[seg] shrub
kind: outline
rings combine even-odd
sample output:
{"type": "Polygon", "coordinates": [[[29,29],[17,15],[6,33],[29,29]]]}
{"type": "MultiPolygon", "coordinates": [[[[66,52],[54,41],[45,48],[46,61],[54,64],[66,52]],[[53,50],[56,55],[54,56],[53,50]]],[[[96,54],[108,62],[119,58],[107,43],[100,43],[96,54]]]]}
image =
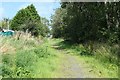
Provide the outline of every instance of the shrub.
{"type": "Polygon", "coordinates": [[[89,49],[85,48],[84,46],[80,45],[80,55],[88,55],[86,56],[90,55],[88,56],[92,55],[89,49]]]}
{"type": "Polygon", "coordinates": [[[23,50],[25,51],[21,51],[17,52],[16,57],[16,66],[19,67],[25,67],[33,65],[38,59],[38,58],[35,54],[33,50],[23,50]]]}

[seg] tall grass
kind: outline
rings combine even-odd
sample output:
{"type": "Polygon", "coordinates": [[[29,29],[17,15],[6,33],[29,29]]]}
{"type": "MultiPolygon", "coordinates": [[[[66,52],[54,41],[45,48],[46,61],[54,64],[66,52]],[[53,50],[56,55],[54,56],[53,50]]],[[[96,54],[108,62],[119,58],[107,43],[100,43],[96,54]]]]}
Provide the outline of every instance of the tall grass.
{"type": "Polygon", "coordinates": [[[2,62],[1,60],[2,66],[1,65],[2,73],[2,77],[9,78],[22,78],[39,77],[49,77],[53,74],[50,73],[52,68],[53,71],[56,66],[57,65],[52,65],[54,64],[54,60],[51,58],[55,56],[53,52],[49,52],[51,51],[47,46],[46,47],[47,43],[45,39],[44,40],[40,38],[42,37],[36,38],[32,37],[29,33],[17,32],[16,33],[14,36],[7,37],[3,36],[0,37],[1,38],[0,41],[3,43],[0,43],[0,49],[2,57],[2,62]],[[41,73],[37,74],[39,70],[39,72],[41,73]],[[49,75],[50,76],[45,76],[45,75],[49,75]],[[45,42],[46,44],[44,44],[45,42]]]}
{"type": "Polygon", "coordinates": [[[6,77],[11,78],[9,77],[16,78],[26,78],[30,77],[35,78],[50,78],[57,77],[57,73],[56,70],[59,65],[56,64],[59,64],[61,58],[57,58],[61,55],[55,53],[59,53],[50,46],[54,44],[56,45],[52,46],[57,49],[62,50],[67,54],[76,55],[74,56],[79,56],[80,61],[84,62],[84,64],[87,64],[90,68],[90,70],[89,71],[99,75],[101,77],[107,77],[114,78],[119,76],[117,74],[118,70],[117,53],[119,46],[117,45],[113,45],[111,46],[106,43],[94,43],[93,45],[93,49],[92,56],[88,44],[74,44],[67,42],[66,42],[61,39],[53,39],[48,40],[44,38],[38,37],[40,38],[35,38],[30,35],[31,34],[20,32],[16,32],[16,34],[15,35],[10,37],[0,36],[0,50],[2,59],[0,58],[1,59],[0,64],[3,64],[0,67],[2,74],[3,77],[6,77]],[[19,36],[19,40],[18,38],[19,36]]]}
{"type": "Polygon", "coordinates": [[[119,45],[117,44],[112,45],[112,46],[107,43],[102,43],[94,42],[96,43],[92,44],[93,48],[92,52],[90,49],[91,49],[89,44],[88,43],[84,44],[73,44],[63,40],[59,41],[56,45],[60,47],[56,49],[61,49],[65,51],[66,51],[67,55],[68,54],[79,56],[80,61],[85,62],[83,63],[88,65],[86,66],[89,66],[91,68],[90,72],[92,71],[93,73],[98,74],[98,76],[106,78],[118,78],[118,57],[119,45]]]}

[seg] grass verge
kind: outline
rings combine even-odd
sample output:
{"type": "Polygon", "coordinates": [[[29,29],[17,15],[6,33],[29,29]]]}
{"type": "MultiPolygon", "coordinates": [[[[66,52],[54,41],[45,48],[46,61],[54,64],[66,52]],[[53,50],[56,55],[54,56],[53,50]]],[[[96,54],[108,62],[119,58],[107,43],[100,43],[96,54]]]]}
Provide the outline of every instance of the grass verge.
{"type": "Polygon", "coordinates": [[[37,41],[37,39],[30,37],[26,39],[21,36],[18,41],[14,36],[12,37],[1,37],[1,40],[2,42],[0,46],[2,54],[2,67],[1,65],[2,73],[2,77],[5,78],[52,78],[50,77],[54,78],[56,74],[55,71],[58,66],[59,65],[54,65],[59,63],[59,58],[56,57],[59,57],[54,50],[53,50],[49,47],[49,43],[47,39],[42,39],[41,42],[39,38],[39,40],[40,42],[37,41]]]}
{"type": "MultiPolygon", "coordinates": [[[[56,45],[56,46],[60,46],[56,49],[59,49],[64,50],[67,54],[71,54],[72,55],[77,56],[77,58],[80,62],[82,64],[85,66],[89,67],[90,68],[86,71],[89,72],[90,72],[94,74],[95,74],[99,75],[94,77],[107,78],[118,78],[118,68],[117,61],[116,57],[118,56],[111,55],[110,47],[109,49],[108,47],[110,46],[104,47],[103,44],[99,46],[100,47],[93,51],[95,52],[93,54],[95,55],[90,55],[90,53],[88,49],[86,49],[86,47],[82,44],[74,44],[64,41],[61,39],[61,42],[60,40],[58,41],[59,40],[56,41],[54,38],[54,42],[57,42],[56,45]],[[102,52],[102,56],[101,54],[102,52]]],[[[94,45],[98,45],[98,44],[94,44],[94,45]]],[[[105,43],[104,45],[106,45],[105,43]]]]}

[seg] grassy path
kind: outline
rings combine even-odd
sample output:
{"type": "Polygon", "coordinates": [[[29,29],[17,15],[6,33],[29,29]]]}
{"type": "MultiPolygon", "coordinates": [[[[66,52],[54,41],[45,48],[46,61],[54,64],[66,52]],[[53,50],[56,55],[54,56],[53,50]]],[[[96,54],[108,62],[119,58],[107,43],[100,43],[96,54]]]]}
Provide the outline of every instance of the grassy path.
{"type": "Polygon", "coordinates": [[[53,59],[48,59],[48,61],[50,60],[51,62],[51,64],[49,66],[53,65],[52,66],[52,71],[51,68],[49,67],[45,68],[51,69],[47,72],[51,72],[47,75],[51,75],[46,77],[57,78],[117,78],[117,67],[114,69],[110,69],[106,67],[110,67],[108,66],[112,64],[106,64],[108,63],[103,64],[95,59],[95,58],[87,56],[83,56],[77,55],[75,54],[80,52],[75,50],[79,47],[75,48],[77,47],[75,45],[72,49],[70,46],[68,46],[60,43],[63,41],[59,39],[49,39],[47,43],[45,45],[48,47],[48,51],[51,53],[55,53],[53,54],[57,56],[52,57],[53,59]]]}
{"type": "MultiPolygon", "coordinates": [[[[93,74],[89,72],[89,67],[86,67],[82,64],[81,63],[78,56],[70,55],[72,54],[67,54],[67,52],[65,50],[61,49],[59,49],[60,46],[55,45],[60,42],[58,41],[60,40],[56,41],[52,40],[48,40],[48,43],[44,45],[48,46],[48,49],[54,53],[55,53],[56,57],[57,58],[53,57],[54,60],[51,65],[53,66],[53,64],[55,68],[56,66],[56,69],[51,70],[51,76],[49,77],[64,78],[91,78],[96,76],[94,75],[93,77],[93,74]]],[[[47,75],[43,76],[46,77],[46,76],[47,75]]],[[[41,76],[36,76],[39,77],[41,76]]],[[[45,68],[44,69],[45,71],[45,68]]]]}
{"type": "Polygon", "coordinates": [[[62,39],[42,39],[44,40],[40,42],[42,43],[37,42],[35,39],[30,39],[26,41],[22,41],[25,39],[16,40],[13,38],[4,38],[3,37],[3,41],[6,43],[2,45],[6,45],[8,46],[4,48],[9,50],[3,53],[7,53],[6,54],[2,54],[2,60],[4,64],[3,68],[3,72],[4,77],[9,77],[22,78],[20,77],[26,78],[30,77],[35,78],[117,78],[118,68],[116,65],[109,63],[104,63],[99,61],[93,56],[81,56],[80,54],[80,50],[82,50],[81,45],[73,45],[65,43],[62,39]],[[14,51],[14,55],[13,53],[14,51]],[[4,40],[5,39],[5,41],[4,40]]]}
{"type": "Polygon", "coordinates": [[[63,58],[61,59],[65,61],[61,61],[61,67],[59,69],[58,73],[62,74],[58,76],[61,78],[86,78],[95,77],[90,74],[89,73],[87,74],[84,69],[86,68],[82,66],[84,65],[81,65],[78,59],[77,58],[77,57],[69,55],[71,54],[66,54],[62,53],[63,57],[63,58]]]}

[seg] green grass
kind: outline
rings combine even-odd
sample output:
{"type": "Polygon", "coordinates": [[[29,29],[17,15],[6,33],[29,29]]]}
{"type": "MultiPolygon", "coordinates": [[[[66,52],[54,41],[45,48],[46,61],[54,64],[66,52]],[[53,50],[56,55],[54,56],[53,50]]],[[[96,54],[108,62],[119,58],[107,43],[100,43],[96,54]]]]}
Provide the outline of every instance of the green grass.
{"type": "Polygon", "coordinates": [[[46,51],[48,54],[48,56],[44,58],[39,58],[39,61],[34,65],[37,67],[34,67],[34,73],[35,75],[33,77],[37,78],[35,77],[40,78],[53,78],[57,77],[58,73],[57,74],[57,70],[60,65],[59,66],[61,58],[60,60],[59,56],[60,58],[60,55],[55,53],[59,53],[57,51],[52,48],[51,49],[51,44],[53,44],[55,43],[47,40],[46,41],[43,45],[45,47],[43,47],[46,51]]]}
{"type": "Polygon", "coordinates": [[[59,55],[57,55],[55,51],[49,46],[50,44],[47,39],[44,39],[43,43],[38,43],[35,38],[31,40],[32,39],[25,40],[21,38],[20,40],[16,40],[15,38],[6,37],[2,37],[3,43],[2,42],[1,46],[6,46],[2,49],[5,50],[3,49],[7,50],[3,52],[2,55],[2,64],[3,62],[2,71],[2,76],[7,78],[11,77],[16,78],[28,78],[32,77],[39,78],[46,78],[55,77],[56,73],[54,73],[56,69],[58,66],[59,65],[54,65],[59,63],[59,55]],[[10,49],[11,48],[13,49],[10,49]]]}
{"type": "MultiPolygon", "coordinates": [[[[20,38],[20,40],[16,40],[13,36],[13,38],[7,37],[2,37],[1,39],[3,43],[0,43],[0,47],[3,47],[2,60],[3,65],[2,68],[2,76],[4,77],[23,78],[31,78],[29,77],[36,78],[58,78],[60,74],[57,72],[61,66],[60,63],[65,61],[61,58],[65,55],[60,54],[59,50],[62,50],[62,52],[75,56],[80,63],[84,65],[81,66],[89,66],[89,70],[87,70],[93,73],[99,75],[96,77],[109,78],[114,78],[118,77],[117,72],[118,72],[118,68],[116,64],[113,62],[109,62],[108,57],[101,56],[100,54],[101,52],[105,54],[110,52],[108,48],[107,50],[103,50],[103,48],[98,48],[95,55],[90,55],[89,50],[86,48],[81,44],[74,44],[67,42],[66,42],[61,39],[47,39],[45,38],[40,41],[42,42],[37,41],[37,39],[33,38],[32,38],[25,40],[24,38],[20,38]],[[54,45],[54,49],[53,47],[54,45]]],[[[104,49],[106,49],[106,47],[104,47],[104,49]]],[[[106,54],[105,56],[107,56],[106,54]]]]}
{"type": "MultiPolygon", "coordinates": [[[[77,56],[77,58],[80,62],[81,63],[85,66],[89,66],[90,69],[88,71],[92,72],[93,74],[97,74],[98,76],[96,77],[107,78],[118,78],[118,69],[116,56],[110,54],[113,54],[110,52],[110,48],[108,48],[109,46],[104,47],[102,43],[102,45],[99,44],[100,46],[99,47],[93,54],[94,55],[90,55],[90,54],[89,50],[85,47],[84,48],[83,44],[73,44],[62,40],[58,42],[58,39],[57,41],[55,40],[52,42],[57,42],[56,45],[60,47],[58,48],[64,50],[67,54],[71,54],[72,55],[77,56]],[[102,54],[102,55],[100,54],[101,52],[102,54]],[[112,59],[111,60],[111,61],[108,60],[112,59]],[[102,46],[102,49],[101,47],[102,46]]],[[[98,45],[98,44],[94,44],[94,45],[98,45]]],[[[104,45],[106,45],[105,43],[104,45]]]]}
{"type": "Polygon", "coordinates": [[[88,56],[90,57],[86,56],[80,56],[79,59],[82,63],[83,62],[84,65],[89,66],[90,69],[88,70],[94,74],[97,74],[99,76],[97,77],[106,78],[118,78],[118,69],[117,65],[110,63],[106,63],[108,62],[104,63],[102,62],[93,57],[88,56]]]}

